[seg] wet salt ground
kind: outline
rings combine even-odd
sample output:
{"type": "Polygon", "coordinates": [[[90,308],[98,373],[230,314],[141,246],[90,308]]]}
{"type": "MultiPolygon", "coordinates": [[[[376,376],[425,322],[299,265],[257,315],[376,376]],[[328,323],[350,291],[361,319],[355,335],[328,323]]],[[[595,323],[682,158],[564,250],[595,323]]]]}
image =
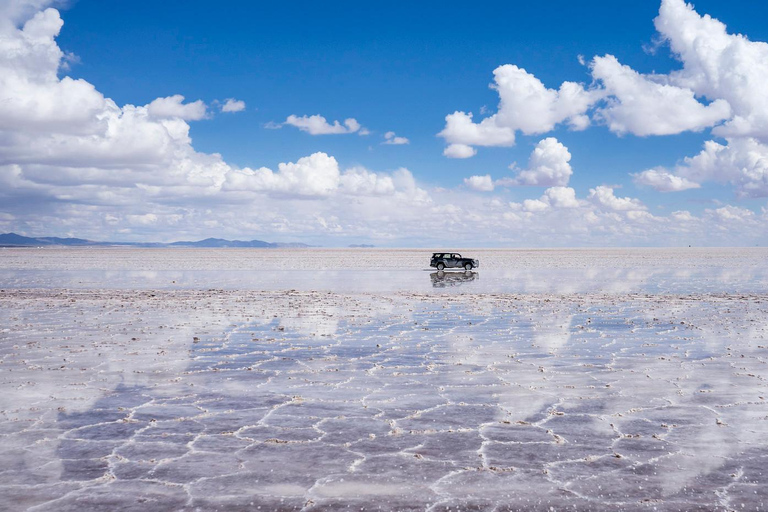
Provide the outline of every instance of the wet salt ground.
{"type": "Polygon", "coordinates": [[[759,510],[768,508],[767,392],[768,298],[765,294],[415,294],[346,294],[319,292],[35,290],[5,290],[0,296],[0,439],[0,502],[10,510],[363,510],[759,510]]]}
{"type": "Polygon", "coordinates": [[[480,259],[481,268],[468,274],[455,271],[438,273],[428,267],[430,251],[402,249],[159,249],[98,248],[26,248],[0,249],[0,288],[124,289],[129,290],[180,289],[196,290],[214,288],[233,290],[284,291],[288,290],[327,291],[338,293],[552,293],[768,293],[768,248],[730,248],[494,250],[468,250],[463,253],[480,259]]]}
{"type": "Polygon", "coordinates": [[[390,270],[386,269],[366,270],[357,269],[285,270],[212,271],[208,270],[147,271],[113,270],[46,270],[32,269],[0,271],[0,288],[39,288],[100,289],[107,284],[110,289],[136,290],[177,289],[191,290],[213,288],[233,290],[308,291],[328,291],[344,293],[442,292],[457,293],[650,293],[758,293],[768,291],[768,264],[762,267],[737,269],[729,266],[709,266],[702,268],[685,268],[661,267],[634,269],[576,268],[532,268],[524,269],[504,268],[480,269],[468,272],[453,270],[438,272],[433,269],[390,270]]]}

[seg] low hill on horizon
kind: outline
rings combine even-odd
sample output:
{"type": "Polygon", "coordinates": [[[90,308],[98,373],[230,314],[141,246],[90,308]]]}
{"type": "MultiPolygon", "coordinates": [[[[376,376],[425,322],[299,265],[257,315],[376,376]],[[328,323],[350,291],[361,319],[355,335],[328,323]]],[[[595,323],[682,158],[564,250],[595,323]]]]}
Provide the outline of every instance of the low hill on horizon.
{"type": "Polygon", "coordinates": [[[0,234],[0,247],[29,247],[52,246],[124,246],[147,247],[187,247],[210,248],[307,248],[312,246],[301,243],[274,243],[257,240],[243,241],[212,238],[196,241],[179,241],[170,243],[110,242],[96,241],[78,238],[40,237],[29,237],[13,233],[0,234]]]}

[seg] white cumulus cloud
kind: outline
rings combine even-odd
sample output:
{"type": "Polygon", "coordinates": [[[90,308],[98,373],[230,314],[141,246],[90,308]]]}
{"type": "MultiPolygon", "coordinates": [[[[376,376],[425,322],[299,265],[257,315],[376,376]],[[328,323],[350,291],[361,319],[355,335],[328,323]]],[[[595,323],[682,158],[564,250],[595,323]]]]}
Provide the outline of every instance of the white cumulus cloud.
{"type": "Polygon", "coordinates": [[[536,134],[551,131],[559,123],[566,122],[575,130],[585,129],[589,124],[589,118],[585,116],[586,111],[600,96],[594,92],[586,90],[582,85],[572,82],[564,82],[558,90],[546,88],[542,82],[524,69],[511,65],[504,65],[494,69],[494,83],[492,87],[499,93],[500,101],[497,112],[477,123],[473,122],[473,114],[458,111],[446,116],[446,126],[438,135],[444,138],[449,145],[444,154],[452,158],[455,154],[472,156],[461,146],[512,146],[515,142],[515,131],[519,130],[526,134],[536,134]],[[452,145],[459,145],[460,149],[449,150],[452,145]]]}
{"type": "Polygon", "coordinates": [[[340,178],[340,184],[342,192],[353,195],[364,195],[381,196],[394,194],[397,190],[395,182],[391,176],[381,173],[376,173],[361,167],[354,167],[345,171],[340,178]]]}
{"type": "Polygon", "coordinates": [[[768,197],[768,86],[768,43],[750,40],[741,34],[729,34],[725,25],[712,17],[698,14],[691,5],[681,0],[663,0],[655,26],[674,54],[683,64],[682,69],[671,72],[667,78],[671,84],[689,89],[699,96],[729,103],[733,115],[724,123],[715,127],[712,133],[726,138],[726,144],[708,140],[698,155],[687,157],[671,170],[660,168],[653,175],[646,171],[635,177],[642,182],[667,180],[695,184],[710,182],[731,184],[739,197],[768,197]]]}
{"type": "Polygon", "coordinates": [[[319,152],[310,156],[301,158],[296,163],[279,163],[277,173],[266,167],[253,170],[248,168],[235,170],[227,174],[224,189],[231,191],[243,191],[268,192],[301,197],[319,197],[328,196],[339,187],[340,171],[336,159],[324,153],[319,152]]]}
{"type": "Polygon", "coordinates": [[[494,190],[494,184],[492,179],[490,175],[486,175],[482,176],[475,175],[464,179],[464,184],[472,190],[485,192],[489,192],[494,190]]]}
{"type": "MultiPolygon", "coordinates": [[[[219,154],[198,152],[191,143],[189,123],[206,115],[202,102],[185,103],[181,96],[170,96],[145,105],[118,105],[86,81],[66,77],[65,56],[55,41],[63,22],[55,9],[46,9],[44,2],[7,2],[0,5],[0,224],[4,231],[22,231],[34,235],[73,235],[96,239],[151,240],[195,239],[212,236],[330,244],[364,240],[384,245],[442,242],[453,240],[496,245],[675,244],[684,239],[721,244],[768,243],[767,216],[742,207],[720,205],[697,216],[681,210],[656,218],[637,199],[616,196],[612,187],[597,187],[581,198],[567,184],[571,175],[570,151],[555,140],[543,139],[533,152],[527,168],[512,178],[547,188],[541,193],[522,188],[518,204],[489,189],[499,185],[489,176],[468,177],[465,187],[425,189],[409,170],[374,171],[358,166],[345,168],[334,156],[321,152],[269,166],[239,168],[226,162],[219,154]]],[[[524,84],[531,85],[530,101],[539,105],[518,104],[514,96],[489,118],[473,123],[466,113],[454,117],[458,124],[469,121],[467,140],[457,130],[445,151],[455,156],[471,156],[480,145],[510,145],[517,130],[529,133],[562,123],[577,129],[586,126],[596,92],[575,84],[549,90],[521,69],[508,68],[499,73],[497,87],[525,92],[524,84]],[[505,120],[502,112],[524,111],[529,108],[543,119],[505,120]]],[[[685,160],[670,173],[695,183],[721,179],[756,197],[764,193],[764,142],[759,136],[729,135],[728,144],[708,143],[701,155],[685,160]]],[[[316,128],[362,133],[358,122],[342,123],[303,117],[316,128]]],[[[702,94],[695,84],[675,83],[670,84],[702,94]]],[[[738,116],[737,106],[726,98],[738,116]]],[[[757,117],[748,121],[758,127],[757,117]]]]}
{"type": "Polygon", "coordinates": [[[755,218],[755,214],[750,210],[730,205],[729,205],[716,209],[709,209],[705,210],[705,215],[711,219],[723,222],[727,224],[738,223],[747,223],[752,222],[755,218]]]}
{"type": "Polygon", "coordinates": [[[227,113],[231,113],[240,112],[246,109],[246,105],[244,101],[232,98],[228,98],[221,107],[221,111],[227,113]]]}
{"type": "Polygon", "coordinates": [[[546,189],[541,199],[556,208],[576,208],[581,205],[580,201],[576,198],[576,193],[573,188],[561,186],[557,186],[546,189]]]}
{"type": "Polygon", "coordinates": [[[699,220],[699,219],[693,216],[689,211],[685,210],[679,210],[681,211],[676,211],[671,214],[671,218],[676,221],[684,223],[689,222],[695,222],[699,220]]]}
{"type": "Polygon", "coordinates": [[[725,24],[707,15],[699,15],[691,5],[682,0],[662,0],[659,15],[655,20],[656,29],[670,46],[673,53],[683,64],[683,68],[670,73],[670,83],[693,90],[696,94],[714,100],[721,99],[727,101],[733,110],[734,116],[724,125],[715,130],[715,134],[726,137],[756,137],[768,141],[768,45],[764,42],[751,41],[744,35],[728,33],[725,24]]]}
{"type": "Polygon", "coordinates": [[[450,158],[457,158],[461,159],[465,158],[469,158],[475,155],[477,151],[473,147],[463,144],[451,144],[445,148],[443,152],[444,155],[450,158]]]}
{"type": "Polygon", "coordinates": [[[661,168],[659,169],[650,169],[633,175],[633,179],[636,184],[650,187],[658,191],[663,192],[681,191],[696,188],[700,188],[700,184],[683,177],[677,176],[661,168]]]}
{"type": "MultiPolygon", "coordinates": [[[[518,131],[528,135],[548,132],[562,123],[573,129],[586,129],[591,123],[604,124],[617,135],[662,136],[709,129],[713,135],[725,138],[727,145],[710,140],[699,155],[687,158],[674,169],[654,168],[634,174],[635,183],[663,191],[675,191],[695,188],[707,181],[731,184],[739,197],[768,197],[765,157],[768,134],[768,43],[750,40],[746,35],[728,33],[726,25],[710,16],[697,13],[692,5],[682,0],[662,0],[658,16],[654,21],[661,42],[669,45],[673,57],[680,62],[680,67],[666,74],[644,73],[622,64],[615,56],[608,54],[592,58],[588,66],[594,82],[588,87],[572,82],[564,82],[557,90],[548,88],[534,75],[515,65],[504,65],[494,69],[494,85],[500,99],[497,111],[475,123],[470,113],[458,112],[447,116],[445,128],[438,134],[446,140],[445,156],[465,159],[474,155],[478,146],[512,146],[518,131]]],[[[520,175],[520,185],[531,175],[520,175]]],[[[580,56],[580,62],[588,62],[580,56]]]]}
{"type": "MultiPolygon", "coordinates": [[[[729,138],[726,145],[708,140],[699,154],[693,157],[687,157],[671,171],[660,169],[640,173],[635,179],[639,183],[655,186],[651,182],[663,185],[665,180],[675,183],[691,184],[685,188],[692,188],[706,182],[728,183],[733,186],[738,197],[768,197],[768,145],[750,137],[742,138],[729,138]]],[[[660,190],[664,188],[654,186],[660,190]]]]}
{"type": "Polygon", "coordinates": [[[442,137],[452,146],[514,146],[515,138],[513,129],[497,124],[495,115],[477,123],[472,122],[473,114],[458,111],[446,116],[446,127],[438,135],[442,137]]]}
{"type": "Polygon", "coordinates": [[[731,111],[729,103],[721,98],[708,105],[700,103],[695,97],[694,90],[663,83],[663,77],[658,77],[656,81],[635,71],[628,66],[623,65],[612,55],[594,58],[591,65],[593,79],[600,81],[607,96],[606,105],[597,110],[598,117],[606,122],[610,130],[619,134],[630,133],[641,136],[677,134],[686,131],[700,131],[730,117],[731,111]]]}
{"type": "MultiPolygon", "coordinates": [[[[284,124],[296,127],[303,131],[313,135],[346,134],[357,132],[361,130],[361,125],[353,118],[349,118],[344,120],[343,124],[338,121],[334,121],[333,124],[329,123],[326,118],[320,115],[304,116],[299,117],[294,115],[289,115],[284,124]]],[[[368,133],[367,130],[363,134],[368,133]]]]}
{"type": "Polygon", "coordinates": [[[566,187],[573,172],[569,162],[572,156],[567,148],[554,137],[550,137],[539,141],[529,157],[528,168],[520,170],[513,164],[509,168],[518,171],[517,176],[501,178],[494,182],[490,176],[473,176],[463,181],[469,188],[476,190],[492,191],[495,186],[535,186],[561,188],[566,187]]]}
{"type": "Polygon", "coordinates": [[[205,118],[207,108],[204,102],[200,100],[189,103],[184,103],[184,96],[180,95],[175,95],[162,98],[157,98],[147,105],[147,111],[150,116],[157,118],[176,118],[184,120],[200,120],[205,118]]]}
{"type": "Polygon", "coordinates": [[[552,136],[538,142],[530,156],[527,169],[518,169],[515,164],[510,165],[510,169],[517,170],[517,176],[512,178],[508,177],[502,178],[494,183],[498,186],[530,186],[553,187],[567,185],[573,171],[570,165],[571,155],[569,149],[552,136]]]}
{"type": "Polygon", "coordinates": [[[626,197],[623,198],[615,196],[613,187],[605,186],[598,186],[590,191],[587,199],[601,209],[605,210],[620,211],[627,211],[646,210],[645,206],[637,199],[626,197]]]}
{"type": "Polygon", "coordinates": [[[396,145],[403,145],[411,143],[407,137],[396,136],[395,132],[391,131],[385,133],[384,137],[385,141],[384,140],[383,144],[396,145]]]}
{"type": "Polygon", "coordinates": [[[529,212],[541,212],[546,210],[551,206],[546,202],[539,199],[527,199],[523,201],[523,210],[529,212]]]}
{"type": "Polygon", "coordinates": [[[519,172],[516,178],[505,181],[505,184],[532,186],[566,186],[573,172],[570,165],[571,155],[567,148],[554,137],[550,137],[540,141],[530,155],[528,168],[519,172]]]}

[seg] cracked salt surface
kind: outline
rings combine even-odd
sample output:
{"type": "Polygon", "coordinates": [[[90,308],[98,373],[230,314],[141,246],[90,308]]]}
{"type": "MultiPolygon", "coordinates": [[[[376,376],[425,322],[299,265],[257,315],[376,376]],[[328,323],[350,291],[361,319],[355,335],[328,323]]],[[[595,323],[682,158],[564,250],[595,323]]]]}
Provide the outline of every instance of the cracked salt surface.
{"type": "MultiPolygon", "coordinates": [[[[605,281],[602,292],[581,283],[557,283],[558,272],[525,293],[478,291],[472,287],[493,275],[493,268],[458,284],[433,288],[430,272],[415,273],[426,290],[363,291],[215,289],[112,289],[108,281],[85,287],[57,288],[56,269],[36,269],[45,286],[5,287],[0,295],[0,508],[10,510],[490,510],[762,510],[768,508],[768,447],[764,441],[768,425],[768,295],[764,281],[765,252],[727,259],[728,253],[698,253],[699,261],[675,272],[686,272],[690,280],[678,279],[675,293],[660,293],[661,278],[676,271],[654,268],[663,256],[618,275],[652,276],[629,284],[605,281]],[[715,266],[740,277],[734,281],[749,292],[727,291],[727,283],[702,275],[715,266]],[[552,292],[562,286],[581,291],[552,292]]],[[[596,252],[578,255],[595,267],[613,261],[596,252]]]]}

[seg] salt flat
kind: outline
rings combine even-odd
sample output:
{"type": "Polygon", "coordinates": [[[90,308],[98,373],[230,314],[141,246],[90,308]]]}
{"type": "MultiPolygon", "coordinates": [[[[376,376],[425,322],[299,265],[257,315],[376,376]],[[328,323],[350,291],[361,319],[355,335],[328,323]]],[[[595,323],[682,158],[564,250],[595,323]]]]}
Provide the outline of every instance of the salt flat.
{"type": "Polygon", "coordinates": [[[396,249],[193,249],[90,248],[0,249],[0,288],[146,289],[197,289],[216,288],[246,290],[318,290],[349,293],[366,292],[392,292],[527,293],[644,292],[667,293],[712,292],[724,293],[768,291],[768,248],[589,249],[532,249],[528,250],[468,249],[464,253],[481,259],[479,271],[463,276],[453,272],[440,275],[428,267],[430,250],[396,249]]]}
{"type": "Polygon", "coordinates": [[[396,250],[398,264],[386,268],[378,257],[386,250],[258,250],[16,249],[0,251],[0,468],[0,503],[9,510],[646,510],[760,510],[768,507],[766,430],[768,426],[768,286],[765,249],[719,249],[524,251],[466,251],[482,259],[479,271],[438,273],[426,270],[429,251],[396,250]]]}

